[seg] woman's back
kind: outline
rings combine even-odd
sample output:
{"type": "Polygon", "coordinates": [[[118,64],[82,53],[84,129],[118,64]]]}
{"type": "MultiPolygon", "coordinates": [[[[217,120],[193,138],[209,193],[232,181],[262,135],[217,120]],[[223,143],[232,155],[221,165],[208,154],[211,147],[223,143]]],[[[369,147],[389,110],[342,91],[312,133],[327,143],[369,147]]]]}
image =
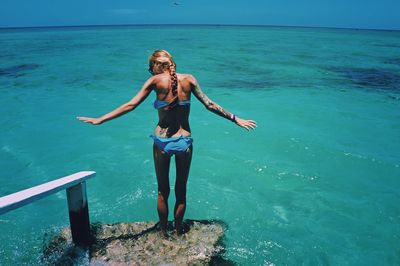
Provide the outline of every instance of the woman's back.
{"type": "Polygon", "coordinates": [[[190,110],[191,88],[193,84],[193,76],[186,74],[177,74],[177,85],[176,94],[174,95],[171,86],[171,77],[168,73],[166,73],[153,76],[153,87],[156,94],[156,100],[154,103],[154,107],[158,110],[159,120],[154,134],[161,137],[167,137],[190,136],[189,116],[190,110]]]}

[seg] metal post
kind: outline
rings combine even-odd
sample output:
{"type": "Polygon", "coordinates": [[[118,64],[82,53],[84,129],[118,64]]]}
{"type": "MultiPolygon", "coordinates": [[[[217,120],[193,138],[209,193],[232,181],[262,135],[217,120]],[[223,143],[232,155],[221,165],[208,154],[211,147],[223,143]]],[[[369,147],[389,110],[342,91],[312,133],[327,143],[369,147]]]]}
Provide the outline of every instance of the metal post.
{"type": "Polygon", "coordinates": [[[86,183],[85,181],[66,189],[69,213],[71,231],[73,242],[77,245],[85,246],[90,244],[91,240],[90,229],[88,206],[86,190],[86,183]]]}

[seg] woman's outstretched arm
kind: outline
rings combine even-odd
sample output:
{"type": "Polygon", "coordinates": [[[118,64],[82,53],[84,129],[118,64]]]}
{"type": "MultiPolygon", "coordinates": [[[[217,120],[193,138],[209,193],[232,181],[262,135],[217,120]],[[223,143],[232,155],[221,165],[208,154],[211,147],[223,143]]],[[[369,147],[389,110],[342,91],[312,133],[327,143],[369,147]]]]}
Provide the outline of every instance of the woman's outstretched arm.
{"type": "Polygon", "coordinates": [[[128,102],[124,104],[112,111],[98,118],[82,117],[78,116],[77,119],[86,123],[90,123],[94,125],[102,124],[103,122],[114,119],[127,113],[135,109],[141,102],[145,100],[150,93],[152,89],[153,79],[153,77],[152,77],[146,81],[139,92],[128,102]]]}
{"type": "Polygon", "coordinates": [[[207,109],[208,110],[218,115],[234,122],[239,126],[244,128],[248,130],[253,129],[258,126],[254,120],[248,120],[242,119],[227,111],[219,105],[208,98],[207,96],[201,89],[195,78],[192,76],[190,76],[191,90],[196,97],[207,109]]]}

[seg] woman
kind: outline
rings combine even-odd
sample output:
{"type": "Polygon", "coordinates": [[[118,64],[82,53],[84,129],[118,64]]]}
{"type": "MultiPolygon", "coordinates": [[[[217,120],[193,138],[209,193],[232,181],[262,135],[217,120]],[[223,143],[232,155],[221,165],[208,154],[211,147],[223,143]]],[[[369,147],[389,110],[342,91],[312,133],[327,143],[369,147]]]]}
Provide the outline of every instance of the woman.
{"type": "Polygon", "coordinates": [[[98,118],[76,117],[81,121],[97,125],[109,120],[116,118],[133,110],[143,101],[147,98],[151,91],[155,91],[156,95],[156,99],[153,105],[158,112],[159,120],[152,137],[154,141],[153,150],[153,154],[158,185],[158,192],[157,207],[160,223],[160,228],[163,234],[166,235],[168,216],[168,199],[170,191],[169,180],[169,171],[171,156],[175,154],[176,170],[176,181],[175,188],[176,202],[174,210],[175,228],[177,234],[182,233],[182,223],[186,207],[186,188],[193,150],[191,132],[188,120],[190,109],[191,92],[210,111],[235,123],[239,126],[248,130],[256,128],[256,122],[252,120],[244,120],[230,113],[217,104],[211,101],[202,91],[196,80],[192,75],[176,73],[176,65],[171,55],[166,50],[157,50],[149,57],[149,72],[153,75],[144,84],[140,91],[131,100],[112,111],[98,118]]]}

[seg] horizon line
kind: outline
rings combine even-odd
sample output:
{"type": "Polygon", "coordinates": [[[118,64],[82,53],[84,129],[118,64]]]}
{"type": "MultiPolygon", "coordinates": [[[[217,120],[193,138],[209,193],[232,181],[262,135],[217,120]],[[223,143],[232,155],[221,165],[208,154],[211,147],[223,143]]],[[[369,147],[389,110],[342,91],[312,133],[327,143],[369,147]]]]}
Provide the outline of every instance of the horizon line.
{"type": "Polygon", "coordinates": [[[58,28],[68,28],[91,27],[117,27],[140,26],[149,26],[147,27],[156,26],[214,26],[227,27],[231,26],[242,27],[273,27],[296,28],[312,28],[329,29],[352,30],[389,31],[400,31],[400,29],[391,29],[369,28],[343,27],[317,26],[293,25],[284,25],[262,24],[224,24],[212,23],[208,24],[202,23],[197,24],[195,23],[187,23],[153,24],[149,24],[145,23],[143,24],[94,24],[72,25],[52,25],[44,26],[46,25],[32,26],[0,26],[0,30],[15,29],[35,29],[58,28]]]}

